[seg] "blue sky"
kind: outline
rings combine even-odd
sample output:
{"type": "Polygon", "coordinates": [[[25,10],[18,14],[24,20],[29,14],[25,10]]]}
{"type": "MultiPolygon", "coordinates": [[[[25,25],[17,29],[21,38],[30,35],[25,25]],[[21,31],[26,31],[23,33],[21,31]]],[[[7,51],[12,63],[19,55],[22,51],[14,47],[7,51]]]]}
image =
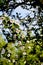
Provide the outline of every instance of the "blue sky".
{"type": "Polygon", "coordinates": [[[21,15],[22,17],[23,18],[28,15],[32,18],[34,17],[34,13],[30,10],[23,9],[23,8],[19,6],[19,7],[16,8],[16,9],[12,11],[12,15],[16,15],[16,12],[21,13],[20,17],[21,15]]]}

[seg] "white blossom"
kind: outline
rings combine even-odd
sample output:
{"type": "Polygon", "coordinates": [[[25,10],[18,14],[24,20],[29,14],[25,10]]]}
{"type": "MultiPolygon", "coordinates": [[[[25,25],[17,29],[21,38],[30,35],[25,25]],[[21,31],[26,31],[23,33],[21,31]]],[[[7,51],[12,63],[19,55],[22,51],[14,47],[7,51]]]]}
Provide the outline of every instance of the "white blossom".
{"type": "Polygon", "coordinates": [[[43,65],[43,63],[40,64],[43,65]]]}
{"type": "Polygon", "coordinates": [[[27,40],[27,43],[29,43],[29,40],[27,40]]]}
{"type": "Polygon", "coordinates": [[[14,23],[16,21],[14,19],[10,19],[10,23],[14,23]]]}
{"type": "Polygon", "coordinates": [[[23,52],[23,55],[26,55],[26,52],[23,52]]]}
{"type": "Polygon", "coordinates": [[[21,45],[22,45],[21,41],[19,41],[18,44],[21,45]]]}
{"type": "Polygon", "coordinates": [[[26,64],[26,61],[24,61],[24,64],[26,64]]]}
{"type": "Polygon", "coordinates": [[[1,54],[4,54],[5,53],[5,49],[3,48],[1,52],[1,54]]]}
{"type": "Polygon", "coordinates": [[[12,62],[14,63],[15,61],[13,58],[12,62]]]}
{"type": "Polygon", "coordinates": [[[10,57],[10,54],[8,54],[7,57],[10,57]]]}
{"type": "Polygon", "coordinates": [[[8,60],[8,62],[11,62],[11,60],[8,60]]]}
{"type": "Polygon", "coordinates": [[[29,49],[32,49],[30,48],[32,47],[28,46],[29,49]]]}

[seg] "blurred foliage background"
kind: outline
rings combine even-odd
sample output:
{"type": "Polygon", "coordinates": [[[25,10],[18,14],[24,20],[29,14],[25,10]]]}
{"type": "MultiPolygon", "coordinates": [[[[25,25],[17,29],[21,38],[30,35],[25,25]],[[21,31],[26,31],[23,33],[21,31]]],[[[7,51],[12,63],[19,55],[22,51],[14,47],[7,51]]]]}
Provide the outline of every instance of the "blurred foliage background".
{"type": "Polygon", "coordinates": [[[0,15],[0,65],[43,65],[43,0],[0,0],[0,12],[2,12],[2,15],[0,15]],[[11,15],[11,14],[13,11],[14,10],[20,6],[23,10],[25,9],[29,11],[31,11],[30,16],[29,14],[27,15],[23,18],[21,17],[23,16],[20,16],[22,12],[20,13],[16,12],[16,17],[15,15],[11,15]],[[32,18],[32,15],[35,14],[34,15],[32,18]],[[31,13],[33,13],[33,14],[32,14],[31,16],[31,13]]]}

